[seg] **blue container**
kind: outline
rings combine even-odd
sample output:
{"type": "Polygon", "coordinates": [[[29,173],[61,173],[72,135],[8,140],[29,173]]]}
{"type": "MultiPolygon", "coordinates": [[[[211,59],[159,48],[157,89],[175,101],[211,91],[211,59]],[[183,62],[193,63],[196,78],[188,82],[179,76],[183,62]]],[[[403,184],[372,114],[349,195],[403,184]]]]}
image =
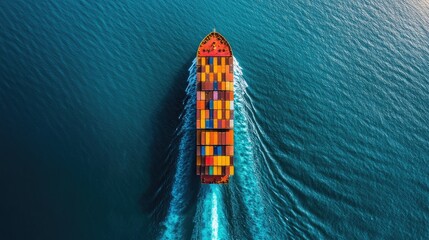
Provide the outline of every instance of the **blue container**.
{"type": "Polygon", "coordinates": [[[215,81],[213,84],[213,90],[218,90],[218,82],[215,81]]]}
{"type": "Polygon", "coordinates": [[[213,109],[214,108],[214,104],[213,100],[210,100],[209,103],[209,109],[213,109]]]}
{"type": "Polygon", "coordinates": [[[221,155],[221,147],[219,146],[215,146],[215,155],[221,155]]]}
{"type": "Polygon", "coordinates": [[[209,110],[209,118],[212,119],[213,119],[214,111],[213,110],[209,110]]]}
{"type": "Polygon", "coordinates": [[[205,147],[203,146],[201,146],[201,156],[205,156],[205,147]]]}

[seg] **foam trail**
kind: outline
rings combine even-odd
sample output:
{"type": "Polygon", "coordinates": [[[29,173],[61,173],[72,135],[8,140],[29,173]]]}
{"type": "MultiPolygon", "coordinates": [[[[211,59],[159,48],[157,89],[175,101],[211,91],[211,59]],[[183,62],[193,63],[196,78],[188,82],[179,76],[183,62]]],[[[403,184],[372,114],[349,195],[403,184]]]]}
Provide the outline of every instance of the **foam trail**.
{"type": "MultiPolygon", "coordinates": [[[[229,223],[222,191],[228,188],[233,191],[231,197],[240,198],[243,206],[233,206],[235,210],[244,209],[247,221],[245,225],[238,223],[236,227],[246,227],[254,239],[264,239],[268,237],[267,231],[268,227],[264,220],[264,204],[261,187],[259,183],[257,160],[257,155],[254,151],[252,136],[252,117],[248,114],[252,112],[252,107],[246,97],[246,89],[248,85],[242,76],[242,71],[238,62],[234,57],[234,78],[235,98],[234,102],[235,110],[235,155],[236,175],[232,177],[230,185],[203,185],[198,195],[197,204],[194,220],[194,228],[192,234],[192,239],[230,239],[227,224],[229,223]]],[[[177,166],[172,189],[172,199],[168,211],[166,219],[163,223],[165,230],[161,235],[160,239],[179,239],[184,236],[183,210],[187,205],[186,196],[189,192],[188,188],[194,172],[192,167],[195,151],[195,128],[196,60],[194,60],[189,70],[188,86],[186,90],[187,96],[184,102],[185,107],[181,116],[182,122],[178,129],[179,147],[177,166]]]]}
{"type": "Polygon", "coordinates": [[[227,221],[225,213],[225,205],[222,200],[222,185],[203,185],[202,188],[203,188],[198,199],[197,205],[197,209],[196,213],[194,217],[194,223],[195,225],[192,236],[192,239],[229,239],[227,230],[226,225],[227,221]]]}
{"type": "Polygon", "coordinates": [[[180,239],[184,234],[184,224],[183,220],[184,214],[184,210],[190,203],[186,202],[188,198],[190,182],[193,178],[194,172],[192,167],[195,151],[195,128],[196,78],[196,59],[194,59],[190,68],[189,69],[188,85],[186,89],[187,96],[184,101],[184,110],[180,117],[182,120],[180,126],[176,129],[179,140],[179,145],[176,172],[174,178],[171,195],[172,197],[166,218],[162,224],[165,228],[163,233],[161,234],[160,239],[180,239]]]}
{"type": "Polygon", "coordinates": [[[234,95],[235,119],[235,157],[236,173],[232,182],[237,185],[239,192],[234,195],[241,198],[246,212],[248,222],[247,227],[254,239],[264,239],[268,237],[268,223],[267,223],[264,209],[265,203],[262,197],[263,192],[260,183],[261,180],[259,176],[258,165],[258,158],[254,144],[258,141],[257,137],[252,135],[255,126],[252,122],[251,114],[253,109],[247,97],[246,89],[248,85],[243,77],[242,70],[237,60],[234,57],[234,85],[235,91],[234,95]]]}
{"type": "Polygon", "coordinates": [[[217,206],[218,204],[216,195],[213,191],[212,196],[212,204],[213,206],[211,214],[212,214],[211,223],[212,221],[212,226],[211,226],[214,231],[212,231],[212,236],[211,234],[213,240],[216,239],[218,239],[219,220],[218,212],[217,214],[218,208],[217,206]]]}

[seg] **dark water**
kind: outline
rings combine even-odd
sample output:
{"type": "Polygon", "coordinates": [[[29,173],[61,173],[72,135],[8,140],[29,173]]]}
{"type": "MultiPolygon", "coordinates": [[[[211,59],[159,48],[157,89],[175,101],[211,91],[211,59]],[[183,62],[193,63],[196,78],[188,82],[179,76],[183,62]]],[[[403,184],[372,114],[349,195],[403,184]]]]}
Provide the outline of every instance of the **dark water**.
{"type": "Polygon", "coordinates": [[[422,0],[398,1],[196,1],[185,4],[181,1],[88,1],[19,0],[0,3],[0,239],[336,239],[429,239],[429,223],[429,2],[422,0]],[[198,43],[214,26],[230,41],[236,58],[236,174],[228,186],[201,186],[193,172],[194,135],[193,128],[193,61],[198,43]]]}

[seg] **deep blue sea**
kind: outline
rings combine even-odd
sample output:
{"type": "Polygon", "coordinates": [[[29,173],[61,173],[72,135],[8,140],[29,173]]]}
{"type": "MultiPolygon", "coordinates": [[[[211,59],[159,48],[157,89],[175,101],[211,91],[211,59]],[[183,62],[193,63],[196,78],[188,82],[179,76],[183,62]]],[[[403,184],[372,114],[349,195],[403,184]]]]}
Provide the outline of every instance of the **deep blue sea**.
{"type": "Polygon", "coordinates": [[[298,1],[186,1],[14,0],[0,1],[0,239],[80,240],[113,239],[429,239],[429,4],[428,0],[298,1]],[[235,57],[235,112],[236,172],[229,185],[201,185],[194,169],[195,157],[195,57],[198,44],[214,27],[230,41],[235,57]]]}

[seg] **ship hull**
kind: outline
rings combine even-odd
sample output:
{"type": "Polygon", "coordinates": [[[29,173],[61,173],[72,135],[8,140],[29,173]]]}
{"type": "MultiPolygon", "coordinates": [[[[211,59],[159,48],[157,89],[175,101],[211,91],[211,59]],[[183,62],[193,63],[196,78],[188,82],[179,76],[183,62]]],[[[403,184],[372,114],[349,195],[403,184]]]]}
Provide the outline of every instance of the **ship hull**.
{"type": "Polygon", "coordinates": [[[229,182],[230,176],[234,175],[234,108],[233,57],[231,48],[229,44],[223,36],[216,32],[212,32],[205,37],[198,48],[197,57],[197,80],[196,129],[196,142],[197,146],[196,161],[196,174],[200,176],[202,183],[209,184],[224,184],[229,182]]]}

